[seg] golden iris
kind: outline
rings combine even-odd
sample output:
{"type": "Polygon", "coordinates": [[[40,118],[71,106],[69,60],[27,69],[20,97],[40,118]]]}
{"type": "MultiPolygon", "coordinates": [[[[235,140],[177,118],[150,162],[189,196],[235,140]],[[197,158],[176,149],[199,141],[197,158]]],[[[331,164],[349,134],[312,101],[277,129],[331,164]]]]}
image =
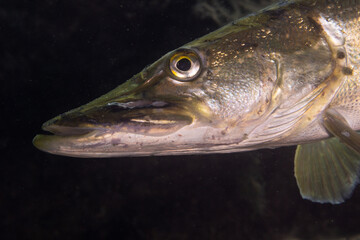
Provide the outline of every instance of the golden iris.
{"type": "Polygon", "coordinates": [[[170,70],[171,72],[177,80],[182,81],[190,81],[197,77],[200,72],[201,68],[201,66],[199,58],[197,54],[189,51],[190,52],[179,52],[174,54],[170,59],[170,70]]]}

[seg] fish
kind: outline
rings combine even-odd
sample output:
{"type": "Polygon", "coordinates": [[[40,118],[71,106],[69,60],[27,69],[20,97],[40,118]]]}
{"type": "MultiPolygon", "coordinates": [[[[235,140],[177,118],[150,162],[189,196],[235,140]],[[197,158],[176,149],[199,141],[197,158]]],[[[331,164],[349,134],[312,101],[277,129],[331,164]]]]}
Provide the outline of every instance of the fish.
{"type": "Polygon", "coordinates": [[[294,163],[295,177],[302,197],[313,202],[339,204],[350,198],[359,180],[360,158],[360,97],[360,0],[290,0],[280,2],[230,23],[213,32],[194,40],[168,53],[110,92],[84,105],[62,114],[44,123],[42,129],[50,133],[36,135],[32,142],[37,149],[53,154],[83,158],[204,154],[237,152],[297,145],[294,163]]]}

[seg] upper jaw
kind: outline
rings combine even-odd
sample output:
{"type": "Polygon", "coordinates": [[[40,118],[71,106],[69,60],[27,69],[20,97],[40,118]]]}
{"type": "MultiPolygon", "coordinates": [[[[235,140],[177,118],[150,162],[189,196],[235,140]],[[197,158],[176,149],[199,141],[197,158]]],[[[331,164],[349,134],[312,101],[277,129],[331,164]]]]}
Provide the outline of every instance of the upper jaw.
{"type": "Polygon", "coordinates": [[[85,110],[79,108],[58,116],[44,123],[42,129],[56,135],[63,136],[82,135],[90,132],[94,130],[115,130],[119,132],[127,132],[148,135],[160,135],[175,131],[184,126],[192,123],[193,117],[186,111],[176,104],[159,100],[148,100],[140,99],[138,100],[132,100],[125,102],[111,102],[85,110]]]}
{"type": "Polygon", "coordinates": [[[58,116],[44,123],[42,129],[53,134],[49,135],[40,134],[33,139],[33,144],[42,151],[63,155],[81,157],[120,155],[126,154],[127,149],[121,148],[122,144],[116,144],[131,136],[134,140],[128,139],[126,146],[133,152],[139,150],[137,145],[142,138],[151,137],[159,137],[172,134],[187,125],[191,125],[193,121],[193,117],[179,105],[159,100],[133,100],[125,102],[109,102],[103,105],[95,106],[89,109],[79,108],[58,116]],[[133,142],[138,138],[137,143],[133,142]],[[139,138],[138,136],[144,136],[139,138]]]}

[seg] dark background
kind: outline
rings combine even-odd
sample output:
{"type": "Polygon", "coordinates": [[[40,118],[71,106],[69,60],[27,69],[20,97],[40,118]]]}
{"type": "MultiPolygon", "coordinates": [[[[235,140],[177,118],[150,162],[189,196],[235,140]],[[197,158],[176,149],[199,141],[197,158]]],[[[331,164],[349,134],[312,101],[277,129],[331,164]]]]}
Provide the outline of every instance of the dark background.
{"type": "Polygon", "coordinates": [[[294,147],[244,153],[196,156],[96,159],[78,159],[51,155],[39,151],[32,146],[32,138],[41,131],[41,124],[56,115],[83,104],[109,91],[132,76],[167,52],[209,32],[219,27],[210,19],[204,19],[193,11],[196,1],[168,1],[142,0],[124,1],[82,0],[62,1],[56,0],[20,1],[2,0],[0,4],[0,63],[1,103],[0,146],[1,154],[0,177],[0,239],[218,239],[288,239],[293,236],[302,239],[323,239],[353,236],[360,233],[360,191],[359,186],[350,200],[340,205],[317,204],[301,199],[293,173],[294,147]]]}

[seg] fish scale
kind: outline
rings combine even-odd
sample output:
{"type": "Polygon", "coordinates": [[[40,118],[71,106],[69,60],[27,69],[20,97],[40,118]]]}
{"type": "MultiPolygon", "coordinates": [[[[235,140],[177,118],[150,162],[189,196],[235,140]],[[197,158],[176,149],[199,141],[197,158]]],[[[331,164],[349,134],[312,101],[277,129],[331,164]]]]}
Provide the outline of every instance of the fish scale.
{"type": "Polygon", "coordinates": [[[360,0],[295,0],[281,2],[233,22],[168,53],[117,88],[85,105],[60,115],[43,124],[43,129],[53,135],[37,135],[32,142],[37,148],[50,153],[74,157],[111,157],[227,153],[297,145],[294,171],[301,196],[314,202],[338,204],[350,197],[359,180],[360,170],[360,119],[360,34],[360,0]]]}
{"type": "Polygon", "coordinates": [[[331,103],[331,107],[336,107],[343,115],[348,116],[347,120],[352,127],[356,129],[360,129],[360,66],[360,40],[359,42],[360,34],[359,30],[360,28],[360,7],[359,1],[344,1],[345,6],[351,6],[347,8],[341,7],[342,11],[335,11],[336,8],[331,8],[329,14],[342,26],[344,34],[346,34],[346,40],[345,44],[347,61],[352,70],[352,75],[348,77],[331,103]],[[357,2],[357,5],[352,4],[357,2]]]}

